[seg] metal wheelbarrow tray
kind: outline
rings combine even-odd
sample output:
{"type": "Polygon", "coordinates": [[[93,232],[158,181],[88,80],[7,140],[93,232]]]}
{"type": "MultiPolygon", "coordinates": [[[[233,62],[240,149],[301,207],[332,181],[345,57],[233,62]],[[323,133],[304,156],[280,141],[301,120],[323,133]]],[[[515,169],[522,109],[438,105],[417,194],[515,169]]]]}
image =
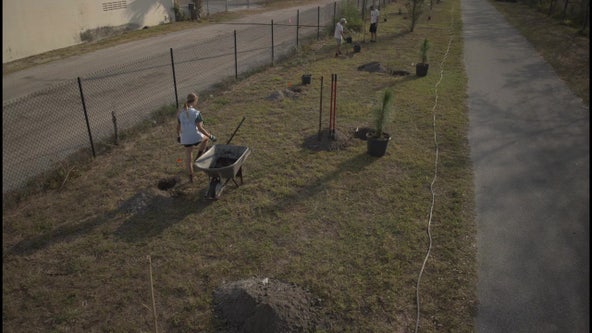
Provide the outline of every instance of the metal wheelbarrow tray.
{"type": "Polygon", "coordinates": [[[209,187],[205,197],[209,199],[218,199],[223,189],[231,179],[238,188],[239,185],[235,179],[238,175],[242,186],[243,181],[242,176],[242,165],[250,154],[251,150],[245,146],[240,146],[225,144],[215,144],[206,152],[195,161],[194,167],[206,173],[210,179],[209,183],[209,187]]]}

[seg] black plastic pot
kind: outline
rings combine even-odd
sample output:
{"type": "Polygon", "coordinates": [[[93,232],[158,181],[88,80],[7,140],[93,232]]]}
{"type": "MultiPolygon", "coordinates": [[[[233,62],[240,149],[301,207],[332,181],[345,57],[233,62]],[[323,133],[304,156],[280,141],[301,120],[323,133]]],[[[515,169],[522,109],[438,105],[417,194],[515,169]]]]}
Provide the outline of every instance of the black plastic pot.
{"type": "Polygon", "coordinates": [[[383,133],[382,137],[378,138],[378,137],[373,136],[369,133],[367,137],[367,153],[372,156],[381,157],[385,155],[388,145],[389,141],[391,140],[391,136],[387,133],[383,133]]]}
{"type": "Polygon", "coordinates": [[[421,77],[422,77],[426,76],[428,72],[429,64],[425,63],[419,63],[417,64],[416,65],[416,76],[421,77]]]}
{"type": "Polygon", "coordinates": [[[353,52],[356,53],[360,52],[361,50],[361,45],[357,43],[355,44],[354,44],[353,48],[353,52]]]}
{"type": "Polygon", "coordinates": [[[311,83],[311,79],[312,75],[310,74],[304,74],[306,75],[302,75],[302,85],[312,84],[311,83]]]}

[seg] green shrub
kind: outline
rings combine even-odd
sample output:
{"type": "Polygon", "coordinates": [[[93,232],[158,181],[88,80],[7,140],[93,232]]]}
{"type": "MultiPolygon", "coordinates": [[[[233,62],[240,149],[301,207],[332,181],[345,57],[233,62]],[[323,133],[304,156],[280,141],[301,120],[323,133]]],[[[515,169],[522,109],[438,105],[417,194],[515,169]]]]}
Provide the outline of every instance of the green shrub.
{"type": "Polygon", "coordinates": [[[343,6],[339,11],[339,16],[335,18],[336,20],[335,25],[340,18],[346,18],[347,22],[345,28],[351,31],[359,32],[362,31],[363,21],[361,14],[356,5],[356,2],[350,0],[345,2],[343,6]]]}

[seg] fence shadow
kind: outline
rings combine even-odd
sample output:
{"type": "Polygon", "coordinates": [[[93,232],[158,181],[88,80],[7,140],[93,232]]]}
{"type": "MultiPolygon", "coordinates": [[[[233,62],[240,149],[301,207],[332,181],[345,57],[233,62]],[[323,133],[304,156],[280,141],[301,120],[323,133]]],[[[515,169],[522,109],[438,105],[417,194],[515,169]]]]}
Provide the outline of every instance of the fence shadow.
{"type": "MultiPolygon", "coordinates": [[[[198,214],[206,208],[211,205],[213,201],[201,198],[197,201],[186,196],[182,195],[177,197],[154,196],[145,200],[136,198],[134,201],[139,203],[147,208],[140,212],[132,215],[121,224],[114,234],[117,239],[130,243],[141,242],[159,235],[165,230],[184,219],[189,213],[194,214],[198,214]]],[[[128,202],[134,206],[133,201],[128,202]]]]}
{"type": "Polygon", "coordinates": [[[211,201],[203,199],[197,201],[185,195],[172,195],[164,191],[152,190],[144,190],[122,203],[117,209],[108,212],[98,217],[79,222],[69,223],[65,225],[61,225],[48,232],[35,237],[26,239],[19,242],[2,255],[29,255],[61,242],[70,242],[90,233],[94,230],[110,223],[115,223],[125,215],[129,215],[113,233],[116,239],[128,242],[139,242],[159,235],[166,229],[181,221],[190,213],[198,213],[210,205],[211,201]],[[196,208],[194,210],[188,209],[189,205],[196,208]]]}

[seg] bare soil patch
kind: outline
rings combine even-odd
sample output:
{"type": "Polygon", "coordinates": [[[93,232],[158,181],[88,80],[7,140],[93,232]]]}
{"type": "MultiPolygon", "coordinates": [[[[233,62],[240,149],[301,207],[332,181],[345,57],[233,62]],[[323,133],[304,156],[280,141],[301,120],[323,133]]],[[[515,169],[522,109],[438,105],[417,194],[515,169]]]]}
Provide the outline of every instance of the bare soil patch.
{"type": "Polygon", "coordinates": [[[345,149],[350,146],[354,144],[354,130],[348,131],[344,131],[337,128],[335,130],[334,137],[331,135],[330,130],[327,128],[320,131],[310,136],[306,137],[303,143],[303,147],[315,151],[336,151],[345,149]]]}

